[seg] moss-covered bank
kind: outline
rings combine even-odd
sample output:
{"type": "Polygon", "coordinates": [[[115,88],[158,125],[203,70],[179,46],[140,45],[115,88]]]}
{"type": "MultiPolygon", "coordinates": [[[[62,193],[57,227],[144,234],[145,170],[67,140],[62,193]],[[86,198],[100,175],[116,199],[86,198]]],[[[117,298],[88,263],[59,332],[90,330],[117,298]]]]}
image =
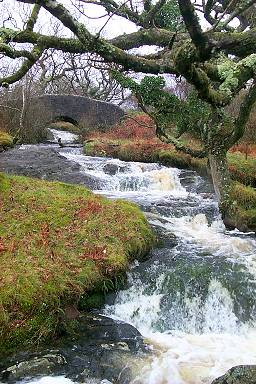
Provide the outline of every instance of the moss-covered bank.
{"type": "Polygon", "coordinates": [[[24,348],[47,339],[65,328],[67,308],[76,308],[80,297],[96,288],[103,291],[111,288],[111,280],[127,269],[130,261],[143,255],[149,250],[155,239],[144,216],[136,205],[123,201],[113,201],[95,195],[83,187],[56,182],[50,182],[24,177],[0,175],[0,256],[1,260],[0,279],[0,355],[12,352],[20,347],[24,348]]]}
{"type": "Polygon", "coordinates": [[[232,209],[230,213],[230,217],[232,217],[232,222],[231,224],[244,231],[251,230],[256,232],[256,192],[255,188],[249,187],[235,181],[232,186],[231,192],[230,196],[233,202],[232,209]]]}
{"type": "Polygon", "coordinates": [[[0,131],[0,151],[8,147],[11,147],[13,144],[13,137],[7,133],[2,131],[0,131]]]}
{"type": "Polygon", "coordinates": [[[141,140],[124,140],[94,139],[92,140],[88,140],[84,145],[84,154],[91,156],[110,156],[125,161],[152,162],[159,162],[164,165],[182,168],[191,168],[196,169],[202,173],[207,174],[207,163],[206,159],[196,159],[186,154],[177,151],[170,145],[167,151],[166,144],[153,141],[141,140]]]}

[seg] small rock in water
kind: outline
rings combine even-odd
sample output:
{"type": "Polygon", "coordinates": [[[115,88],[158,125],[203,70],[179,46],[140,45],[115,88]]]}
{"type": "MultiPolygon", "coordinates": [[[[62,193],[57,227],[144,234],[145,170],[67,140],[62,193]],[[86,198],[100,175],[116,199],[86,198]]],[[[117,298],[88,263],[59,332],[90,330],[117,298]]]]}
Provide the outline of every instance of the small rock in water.
{"type": "Polygon", "coordinates": [[[109,162],[104,165],[102,169],[103,169],[104,173],[108,174],[109,175],[114,175],[119,172],[124,172],[126,171],[128,167],[126,165],[122,165],[115,163],[111,163],[109,162]]]}

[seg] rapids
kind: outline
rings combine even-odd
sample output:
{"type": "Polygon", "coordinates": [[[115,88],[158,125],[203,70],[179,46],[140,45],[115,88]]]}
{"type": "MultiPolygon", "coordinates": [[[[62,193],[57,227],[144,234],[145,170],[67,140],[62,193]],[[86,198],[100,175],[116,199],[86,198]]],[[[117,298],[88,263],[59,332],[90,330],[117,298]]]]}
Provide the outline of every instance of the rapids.
{"type": "MultiPolygon", "coordinates": [[[[157,233],[161,235],[162,244],[151,252],[150,259],[142,263],[134,263],[128,275],[128,287],[109,300],[102,312],[111,317],[120,319],[132,324],[140,331],[152,352],[145,359],[144,366],[139,375],[134,379],[133,384],[207,384],[233,366],[241,364],[256,364],[256,327],[255,323],[256,305],[255,283],[256,279],[256,240],[252,234],[245,234],[238,231],[227,231],[220,218],[217,205],[211,184],[192,171],[169,168],[156,164],[148,164],[128,162],[106,158],[84,156],[80,148],[58,148],[60,154],[80,165],[81,174],[92,175],[98,181],[95,193],[114,198],[128,199],[140,205],[157,233]]],[[[72,382],[62,377],[50,378],[45,377],[31,382],[41,384],[68,384],[72,382]]]]}

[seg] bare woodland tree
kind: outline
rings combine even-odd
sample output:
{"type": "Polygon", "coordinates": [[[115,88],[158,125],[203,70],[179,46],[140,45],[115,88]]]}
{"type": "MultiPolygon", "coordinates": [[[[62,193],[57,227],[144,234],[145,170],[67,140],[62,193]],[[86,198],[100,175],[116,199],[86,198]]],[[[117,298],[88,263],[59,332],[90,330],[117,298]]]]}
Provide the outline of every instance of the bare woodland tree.
{"type": "MultiPolygon", "coordinates": [[[[32,4],[31,12],[23,28],[3,26],[0,30],[1,43],[0,48],[2,55],[11,59],[23,58],[20,68],[11,74],[0,79],[0,85],[7,87],[18,81],[39,62],[44,52],[50,49],[81,55],[88,53],[97,54],[106,64],[115,63],[115,67],[122,71],[131,71],[157,75],[166,74],[184,77],[197,90],[199,98],[208,104],[210,111],[207,122],[202,123],[200,134],[205,147],[203,153],[194,155],[208,156],[215,189],[220,202],[223,215],[227,215],[230,207],[229,193],[230,189],[230,178],[227,168],[226,153],[244,134],[245,126],[256,99],[256,51],[256,14],[255,1],[249,0],[203,0],[199,2],[186,0],[159,0],[155,3],[151,0],[117,2],[113,0],[74,0],[67,6],[55,0],[17,0],[16,3],[32,4]],[[132,22],[138,31],[107,39],[101,36],[105,25],[96,33],[91,33],[87,27],[84,18],[80,20],[74,16],[75,12],[86,13],[87,3],[101,6],[105,11],[107,22],[115,15],[132,22]],[[42,9],[57,19],[70,33],[59,36],[37,30],[36,25],[40,20],[42,9]],[[224,109],[239,91],[244,88],[248,89],[236,119],[230,117],[224,109]],[[145,45],[159,46],[159,50],[155,54],[143,55],[129,51],[145,45]],[[204,31],[202,27],[203,20],[209,23],[208,31],[204,31]],[[29,44],[30,48],[24,47],[24,43],[29,44]]],[[[158,135],[162,140],[172,143],[182,150],[187,149],[165,131],[165,127],[159,124],[158,135]]]]}
{"type": "Polygon", "coordinates": [[[41,93],[60,94],[70,94],[91,97],[100,100],[111,102],[122,103],[125,98],[124,91],[118,82],[110,76],[108,71],[109,67],[101,58],[96,55],[90,54],[63,53],[58,54],[52,49],[45,52],[35,65],[37,74],[39,74],[38,81],[41,88],[41,93]]]}

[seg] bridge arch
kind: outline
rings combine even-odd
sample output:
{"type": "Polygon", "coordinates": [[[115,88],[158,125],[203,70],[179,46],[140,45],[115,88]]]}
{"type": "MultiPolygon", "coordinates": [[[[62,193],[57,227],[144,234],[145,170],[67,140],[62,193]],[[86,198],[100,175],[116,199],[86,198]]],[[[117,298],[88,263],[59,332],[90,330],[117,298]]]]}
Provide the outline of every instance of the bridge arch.
{"type": "Polygon", "coordinates": [[[38,114],[38,118],[42,120],[41,123],[46,125],[50,122],[56,121],[61,118],[77,126],[82,126],[84,123],[94,129],[98,127],[104,128],[112,125],[118,122],[123,117],[124,112],[120,107],[110,103],[92,99],[83,96],[63,95],[42,95],[35,99],[32,106],[33,112],[38,114]]]}

